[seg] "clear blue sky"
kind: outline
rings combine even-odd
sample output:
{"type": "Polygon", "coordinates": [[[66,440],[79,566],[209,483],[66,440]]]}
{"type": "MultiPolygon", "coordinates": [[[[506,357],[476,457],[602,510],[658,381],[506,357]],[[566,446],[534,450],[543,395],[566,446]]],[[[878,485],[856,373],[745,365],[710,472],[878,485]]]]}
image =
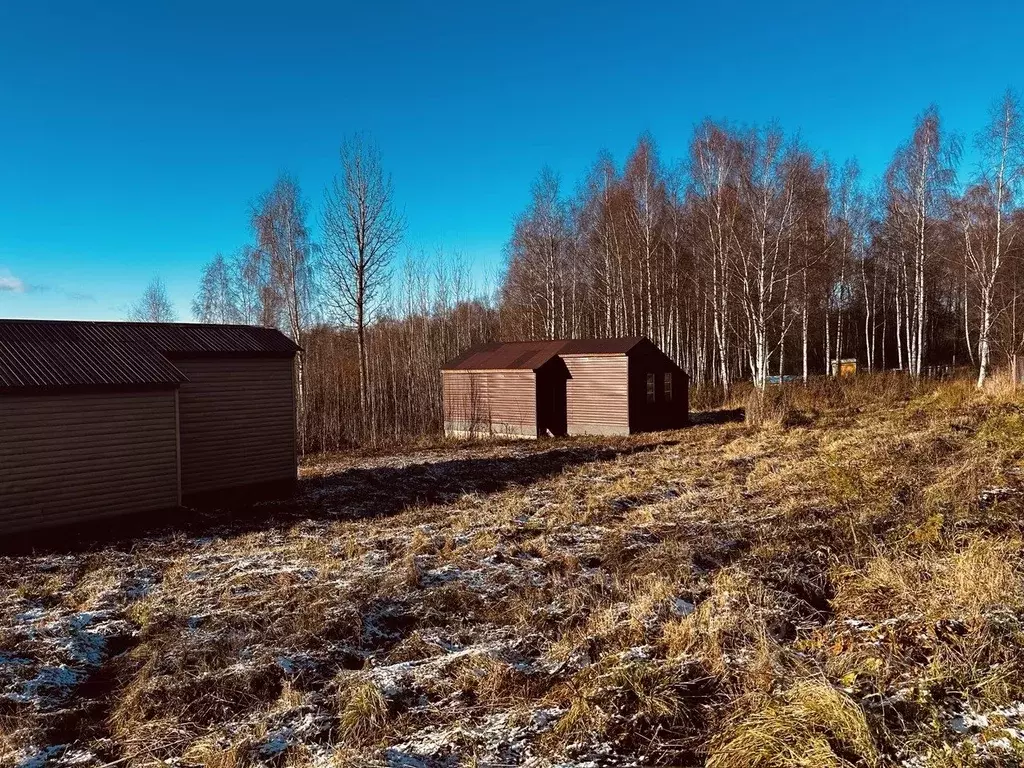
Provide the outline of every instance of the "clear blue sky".
{"type": "Polygon", "coordinates": [[[570,191],[603,148],[621,160],[642,131],[652,131],[667,161],[684,155],[693,126],[706,116],[751,124],[773,120],[838,161],[857,156],[868,179],[878,176],[924,106],[936,101],[950,129],[970,135],[984,122],[989,106],[1007,86],[1024,91],[1024,59],[1019,48],[1024,15],[1021,3],[987,3],[985,11],[962,2],[738,3],[322,3],[12,2],[0,3],[0,316],[119,319],[153,275],[162,275],[184,320],[203,264],[217,251],[231,252],[246,241],[248,204],[284,170],[296,175],[314,212],[336,165],[338,144],[347,133],[369,131],[378,141],[408,221],[407,247],[432,251],[439,247],[460,252],[483,274],[496,270],[515,214],[525,205],[532,180],[545,162],[559,172],[570,191]]]}

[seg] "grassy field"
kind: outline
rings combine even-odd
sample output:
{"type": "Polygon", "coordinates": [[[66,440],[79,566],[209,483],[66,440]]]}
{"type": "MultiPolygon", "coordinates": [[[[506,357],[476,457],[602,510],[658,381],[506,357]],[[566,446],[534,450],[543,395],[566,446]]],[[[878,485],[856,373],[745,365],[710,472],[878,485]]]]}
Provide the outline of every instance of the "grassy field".
{"type": "Polygon", "coordinates": [[[746,407],[746,421],[719,420],[676,432],[627,439],[443,446],[395,456],[323,458],[304,467],[302,495],[295,503],[260,505],[237,516],[72,551],[0,557],[0,765],[416,766],[709,766],[713,768],[1018,766],[1024,758],[1024,399],[1003,384],[978,394],[967,381],[914,385],[903,377],[863,376],[851,383],[822,382],[755,399],[740,391],[727,406],[746,407]]]}

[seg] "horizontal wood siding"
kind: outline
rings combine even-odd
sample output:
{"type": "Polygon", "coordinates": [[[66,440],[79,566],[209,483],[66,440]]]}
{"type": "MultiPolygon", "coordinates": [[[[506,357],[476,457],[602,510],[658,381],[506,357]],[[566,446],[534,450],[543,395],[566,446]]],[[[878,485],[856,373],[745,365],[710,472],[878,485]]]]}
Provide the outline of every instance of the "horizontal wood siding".
{"type": "Polygon", "coordinates": [[[171,389],[138,392],[0,396],[0,532],[6,533],[130,513],[170,509],[178,505],[177,438],[175,424],[175,392],[171,389]]]}
{"type": "Polygon", "coordinates": [[[563,359],[568,369],[570,377],[567,383],[567,430],[569,435],[620,435],[629,434],[628,379],[628,361],[625,355],[607,355],[577,356],[565,355],[563,359]]]}
{"type": "Polygon", "coordinates": [[[477,435],[500,435],[537,437],[537,425],[535,374],[531,371],[442,371],[446,435],[454,436],[477,435]]]}
{"type": "Polygon", "coordinates": [[[190,380],[179,389],[182,494],[188,496],[259,484],[295,480],[297,475],[295,429],[293,362],[291,358],[176,358],[172,361],[190,380]]]}

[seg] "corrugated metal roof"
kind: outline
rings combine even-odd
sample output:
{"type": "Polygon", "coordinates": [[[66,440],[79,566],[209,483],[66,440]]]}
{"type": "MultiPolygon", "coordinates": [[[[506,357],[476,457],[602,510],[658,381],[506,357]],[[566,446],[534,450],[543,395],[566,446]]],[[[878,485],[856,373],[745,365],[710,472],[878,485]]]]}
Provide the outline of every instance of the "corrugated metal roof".
{"type": "Polygon", "coordinates": [[[88,386],[171,385],[188,381],[169,359],[190,354],[292,354],[299,349],[292,341],[275,329],[246,326],[208,325],[177,323],[131,323],[62,321],[0,320],[0,389],[88,386]]]}
{"type": "Polygon", "coordinates": [[[155,350],[124,344],[111,343],[56,341],[41,343],[25,341],[10,341],[0,338],[0,389],[46,388],[84,386],[118,386],[166,384],[174,385],[188,380],[167,358],[155,350]]]}
{"type": "Polygon", "coordinates": [[[558,355],[625,354],[645,339],[631,338],[556,340],[551,341],[495,342],[479,345],[471,348],[443,366],[441,370],[536,370],[558,355]]]}
{"type": "Polygon", "coordinates": [[[34,320],[0,320],[0,338],[42,342],[59,340],[75,342],[86,340],[102,343],[145,344],[165,354],[211,353],[288,354],[300,350],[295,343],[277,329],[254,326],[207,324],[64,321],[34,320]]]}

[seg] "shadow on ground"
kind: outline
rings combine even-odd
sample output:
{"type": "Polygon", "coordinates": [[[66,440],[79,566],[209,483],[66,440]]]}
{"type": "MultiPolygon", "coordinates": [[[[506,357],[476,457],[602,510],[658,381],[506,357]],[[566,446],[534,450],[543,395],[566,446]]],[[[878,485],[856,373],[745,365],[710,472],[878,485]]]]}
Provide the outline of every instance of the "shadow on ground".
{"type": "Polygon", "coordinates": [[[691,413],[690,418],[691,425],[697,426],[706,425],[717,425],[729,423],[742,423],[745,419],[745,408],[736,408],[734,409],[720,409],[711,411],[691,413]]]}
{"type": "Polygon", "coordinates": [[[203,509],[182,509],[157,515],[137,515],[26,534],[0,541],[0,551],[12,554],[34,552],[74,552],[110,545],[131,548],[142,538],[172,536],[233,536],[247,533],[281,531],[304,519],[345,520],[392,516],[412,507],[452,502],[464,494],[493,494],[514,486],[526,486],[558,474],[570,467],[650,451],[662,446],[676,445],[674,440],[635,445],[605,446],[562,445],[545,450],[490,457],[471,457],[396,466],[358,467],[300,480],[298,490],[291,498],[255,503],[238,503],[203,509]]]}

